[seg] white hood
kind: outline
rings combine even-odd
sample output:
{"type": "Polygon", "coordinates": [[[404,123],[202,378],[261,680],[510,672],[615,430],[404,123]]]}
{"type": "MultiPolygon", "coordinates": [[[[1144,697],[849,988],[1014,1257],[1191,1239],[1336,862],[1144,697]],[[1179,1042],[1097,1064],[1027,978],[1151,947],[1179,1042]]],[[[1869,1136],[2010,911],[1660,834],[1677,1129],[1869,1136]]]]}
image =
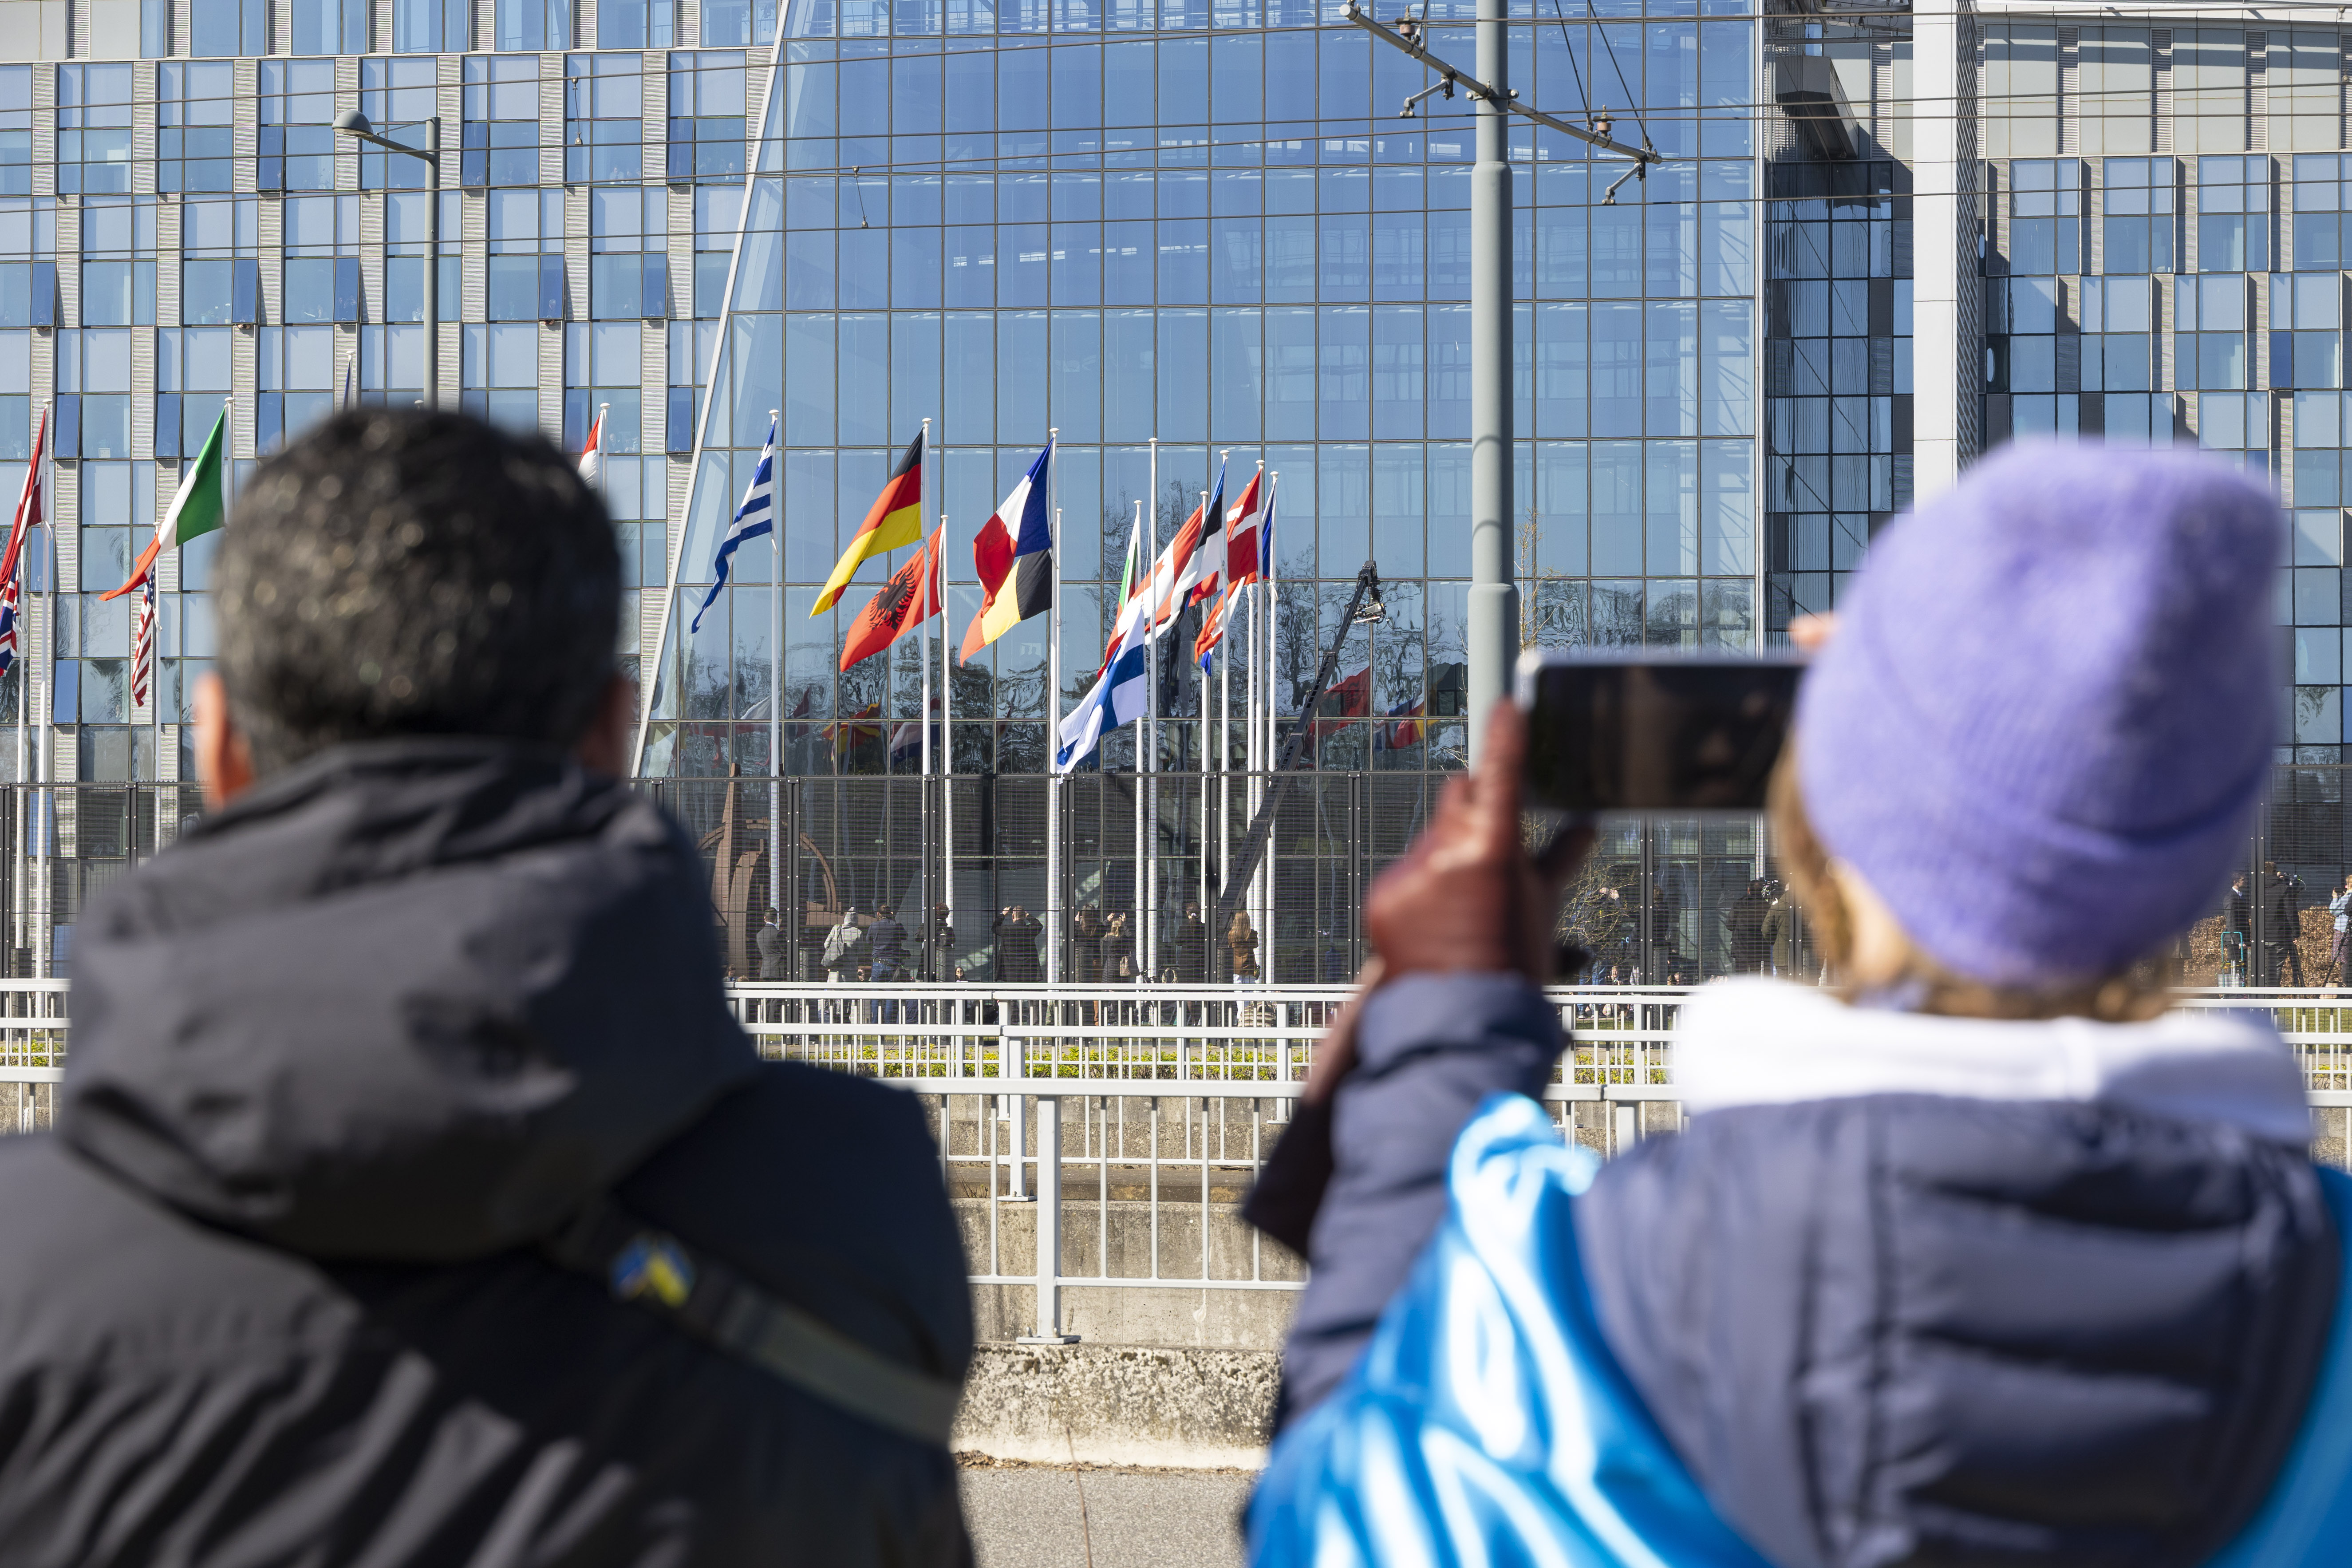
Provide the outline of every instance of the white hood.
{"type": "Polygon", "coordinates": [[[1688,1111],[1889,1094],[1919,1094],[1973,1100],[2099,1102],[2177,1120],[2224,1123],[2269,1141],[2305,1146],[2312,1134],[2303,1072],[2270,1022],[2245,1011],[2175,1010],[2141,1024],[2104,1024],[2076,1017],[2022,1022],[1948,1017],[1846,1005],[1822,988],[1754,978],[1721,981],[1700,989],[1682,1006],[1675,1037],[1675,1077],[1688,1111]]]}

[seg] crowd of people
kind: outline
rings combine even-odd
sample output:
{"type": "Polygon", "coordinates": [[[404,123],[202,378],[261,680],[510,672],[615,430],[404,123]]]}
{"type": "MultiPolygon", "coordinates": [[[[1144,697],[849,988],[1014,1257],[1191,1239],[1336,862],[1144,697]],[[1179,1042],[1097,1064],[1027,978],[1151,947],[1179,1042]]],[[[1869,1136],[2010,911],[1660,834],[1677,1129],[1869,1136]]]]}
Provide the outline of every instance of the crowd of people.
{"type": "MultiPolygon", "coordinates": [[[[1046,978],[1042,955],[1045,923],[1023,904],[1006,905],[992,917],[987,957],[969,966],[956,958],[955,933],[949,906],[938,903],[911,932],[898,919],[894,905],[880,903],[869,914],[851,901],[810,942],[810,965],[827,983],[922,982],[1034,984],[1046,978]]],[[[1223,978],[1246,983],[1261,979],[1260,938],[1246,910],[1234,912],[1219,942],[1213,945],[1199,904],[1188,901],[1169,939],[1171,961],[1160,966],[1157,980],[1192,984],[1223,978]],[[1213,974],[1208,960],[1216,950],[1229,967],[1213,974]]],[[[1083,985],[1131,984],[1150,978],[1128,913],[1088,904],[1074,911],[1066,942],[1066,981],[1083,985]]],[[[772,906],[752,936],[761,981],[787,980],[792,945],[772,906]]]]}

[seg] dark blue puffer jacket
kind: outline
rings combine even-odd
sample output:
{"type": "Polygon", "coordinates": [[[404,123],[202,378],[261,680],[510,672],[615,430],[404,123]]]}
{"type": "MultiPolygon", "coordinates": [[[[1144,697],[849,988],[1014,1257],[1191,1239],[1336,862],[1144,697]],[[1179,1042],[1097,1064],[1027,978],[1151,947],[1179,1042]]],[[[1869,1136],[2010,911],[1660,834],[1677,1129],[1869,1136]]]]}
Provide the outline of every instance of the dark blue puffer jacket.
{"type": "MultiPolygon", "coordinates": [[[[1895,1563],[2195,1568],[2240,1534],[2271,1491],[2302,1423],[2335,1312],[2342,1259],[2336,1228],[2305,1146],[2309,1128],[2297,1070],[2268,1027],[2225,1016],[2177,1014],[2145,1026],[1988,1023],[1852,1008],[1807,988],[1746,982],[1710,989],[1685,1009],[1675,1064],[1691,1123],[1608,1165],[1574,1205],[1576,1242],[1606,1348],[1716,1512],[1780,1568],[1874,1568],[1895,1563]]],[[[1286,1361],[1286,1415],[1309,1408],[1345,1376],[1445,1207],[1444,1163],[1455,1132],[1487,1093],[1539,1087],[1559,1042],[1540,996],[1506,977],[1454,976],[1400,981],[1367,1005],[1360,1066],[1336,1100],[1331,1182],[1311,1237],[1315,1267],[1286,1361]]]]}

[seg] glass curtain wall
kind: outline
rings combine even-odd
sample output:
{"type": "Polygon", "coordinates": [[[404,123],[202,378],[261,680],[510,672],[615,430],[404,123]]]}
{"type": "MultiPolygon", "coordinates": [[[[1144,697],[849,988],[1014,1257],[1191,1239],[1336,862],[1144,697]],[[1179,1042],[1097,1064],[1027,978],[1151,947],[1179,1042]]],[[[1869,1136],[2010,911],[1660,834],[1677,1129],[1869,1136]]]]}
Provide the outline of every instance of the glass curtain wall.
{"type": "MultiPolygon", "coordinates": [[[[1139,501],[1167,541],[1226,461],[1231,500],[1259,464],[1280,476],[1281,630],[1272,655],[1278,709],[1297,713],[1365,560],[1386,584],[1387,619],[1349,631],[1311,754],[1320,771],[1366,773],[1360,794],[1312,795],[1296,842],[1350,862],[1300,895],[1346,931],[1300,932],[1292,968],[1318,972],[1324,945],[1352,952],[1361,879],[1410,837],[1432,774],[1460,767],[1467,539],[1469,119],[1459,98],[1401,121],[1398,107],[1429,81],[1412,62],[1300,6],[934,8],[793,5],[773,68],[672,54],[670,174],[696,178],[696,314],[732,265],[734,291],[695,366],[699,456],[676,545],[677,602],[648,657],[648,776],[883,779],[916,773],[920,696],[913,641],[840,672],[841,637],[904,554],[866,563],[833,612],[810,615],[820,586],[906,444],[931,419],[933,509],[948,515],[950,637],[978,608],[971,541],[1054,427],[1061,431],[1062,691],[1045,691],[1045,618],[1024,623],[954,676],[955,768],[1007,784],[1043,773],[1050,720],[1092,684],[1139,501]],[[698,628],[718,545],[777,409],[782,547],[745,545],[698,628]],[[757,123],[748,183],[725,163],[746,121],[757,123]],[[782,756],[769,758],[772,703],[784,714],[782,756]],[[735,232],[703,237],[709,208],[735,232]]],[[[1528,644],[1748,647],[1759,641],[1755,39],[1738,5],[1652,17],[1634,10],[1515,27],[1513,80],[1526,100],[1574,119],[1608,105],[1620,136],[1647,135],[1669,161],[1605,200],[1622,161],[1591,162],[1573,139],[1514,125],[1519,548],[1528,644]]],[[[1198,769],[1200,680],[1188,661],[1170,676],[1160,769],[1198,769]]],[[[1099,867],[1075,870],[1080,888],[1123,889],[1132,805],[1097,805],[1099,867]]],[[[1432,9],[1434,47],[1469,57],[1468,5],[1432,9]]],[[[1122,731],[1103,747],[1104,790],[1126,791],[1136,741],[1122,731]]]]}

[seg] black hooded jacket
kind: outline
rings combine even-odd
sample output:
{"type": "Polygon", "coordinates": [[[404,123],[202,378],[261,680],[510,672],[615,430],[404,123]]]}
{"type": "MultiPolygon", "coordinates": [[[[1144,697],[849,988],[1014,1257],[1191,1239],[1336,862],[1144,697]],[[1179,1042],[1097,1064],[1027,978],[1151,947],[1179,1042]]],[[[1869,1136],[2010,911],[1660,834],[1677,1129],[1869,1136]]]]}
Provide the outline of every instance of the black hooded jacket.
{"type": "Polygon", "coordinates": [[[704,1343],[535,1250],[568,1215],[600,1194],[901,1365],[958,1380],[972,1348],[964,1262],[924,1121],[913,1100],[843,1076],[759,1060],[726,1011],[703,882],[690,844],[652,804],[547,752],[452,739],[343,747],[261,785],[91,904],[78,932],[73,1035],[56,1135],[0,1139],[0,1559],[32,1563],[956,1563],[969,1557],[948,1453],[887,1432],[704,1343]]]}

